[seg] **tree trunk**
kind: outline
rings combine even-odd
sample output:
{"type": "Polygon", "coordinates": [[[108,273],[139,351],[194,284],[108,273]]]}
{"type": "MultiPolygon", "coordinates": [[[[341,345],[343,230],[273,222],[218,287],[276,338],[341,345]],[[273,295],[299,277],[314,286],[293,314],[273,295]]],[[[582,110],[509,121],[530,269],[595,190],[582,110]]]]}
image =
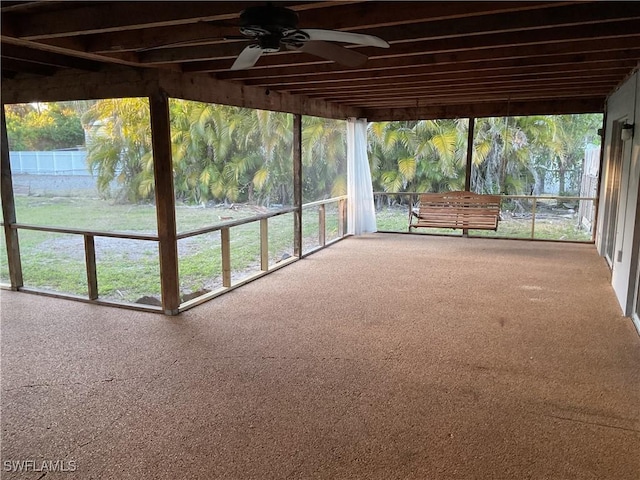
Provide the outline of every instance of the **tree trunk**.
{"type": "Polygon", "coordinates": [[[254,198],[254,193],[253,184],[251,181],[248,186],[248,203],[253,205],[254,203],[255,205],[254,198]]]}

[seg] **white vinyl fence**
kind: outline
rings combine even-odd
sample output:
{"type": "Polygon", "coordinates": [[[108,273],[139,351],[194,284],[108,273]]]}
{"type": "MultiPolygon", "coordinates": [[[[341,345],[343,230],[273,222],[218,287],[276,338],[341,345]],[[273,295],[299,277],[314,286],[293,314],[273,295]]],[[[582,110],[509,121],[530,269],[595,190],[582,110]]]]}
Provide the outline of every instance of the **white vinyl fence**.
{"type": "Polygon", "coordinates": [[[58,151],[10,151],[10,161],[14,191],[18,195],[70,196],[87,195],[93,196],[97,195],[96,179],[87,168],[86,161],[86,151],[80,150],[62,150],[58,151]]]}
{"type": "Polygon", "coordinates": [[[85,176],[91,176],[91,172],[87,169],[86,160],[86,152],[81,150],[61,150],[59,151],[10,151],[10,158],[11,170],[14,175],[28,174],[37,175],[62,175],[85,176]]]}

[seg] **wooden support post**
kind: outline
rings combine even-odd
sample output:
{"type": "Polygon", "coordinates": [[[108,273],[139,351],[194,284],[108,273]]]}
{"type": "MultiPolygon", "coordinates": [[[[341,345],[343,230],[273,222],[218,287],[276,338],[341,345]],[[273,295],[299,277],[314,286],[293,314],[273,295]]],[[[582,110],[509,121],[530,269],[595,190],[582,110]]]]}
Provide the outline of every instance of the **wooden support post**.
{"type": "Polygon", "coordinates": [[[591,217],[591,241],[595,243],[596,242],[597,224],[598,219],[599,199],[599,187],[597,187],[596,192],[596,196],[594,200],[592,200],[593,206],[592,204],[592,209],[593,213],[591,217]]]}
{"type": "Polygon", "coordinates": [[[347,224],[346,213],[346,199],[340,199],[338,205],[338,235],[340,238],[344,237],[346,230],[347,232],[347,227],[346,222],[347,224]]]}
{"type": "Polygon", "coordinates": [[[466,157],[465,180],[465,191],[471,191],[471,180],[472,168],[473,150],[473,146],[475,131],[475,118],[471,116],[468,120],[468,131],[467,148],[466,157]]]}
{"type": "Polygon", "coordinates": [[[324,204],[320,204],[318,212],[319,216],[319,246],[326,246],[326,207],[324,204]]]}
{"type": "Polygon", "coordinates": [[[268,238],[268,219],[263,217],[260,221],[260,246],[261,268],[262,271],[269,271],[269,261],[268,238]]]}
{"type": "Polygon", "coordinates": [[[408,216],[408,232],[411,233],[412,223],[412,214],[414,206],[417,206],[417,195],[413,194],[409,195],[408,216]]]}
{"type": "Polygon", "coordinates": [[[222,267],[222,281],[223,287],[231,287],[231,269],[230,246],[230,229],[227,227],[225,227],[220,230],[221,236],[221,245],[222,267]]]}
{"type": "Polygon", "coordinates": [[[167,95],[163,92],[159,91],[149,97],[150,107],[152,142],[154,165],[155,195],[159,248],[162,306],[165,314],[172,315],[178,314],[180,302],[175,207],[169,110],[169,103],[167,95]]]}
{"type": "Polygon", "coordinates": [[[537,197],[532,197],[533,204],[532,205],[532,218],[531,235],[531,239],[535,239],[535,221],[536,213],[537,201],[537,197]]]}
{"type": "Polygon", "coordinates": [[[94,300],[98,298],[98,290],[97,273],[95,249],[94,235],[84,235],[85,259],[87,278],[89,299],[94,300]]]}
{"type": "Polygon", "coordinates": [[[293,172],[294,194],[294,206],[296,209],[294,212],[294,256],[300,258],[302,255],[302,142],[302,118],[300,114],[294,114],[293,123],[293,172]]]}
{"type": "Polygon", "coordinates": [[[1,134],[1,158],[0,181],[0,193],[2,204],[2,208],[5,238],[6,242],[7,257],[11,288],[13,290],[17,290],[23,286],[23,278],[18,235],[18,231],[11,226],[16,223],[16,215],[10,161],[4,104],[0,105],[1,115],[1,122],[0,126],[1,134]]]}
{"type": "Polygon", "coordinates": [[[343,231],[345,235],[348,233],[348,206],[347,202],[350,200],[346,199],[343,202],[343,231]]]}
{"type": "Polygon", "coordinates": [[[592,228],[591,226],[592,234],[591,239],[594,243],[596,240],[599,215],[599,202],[601,186],[601,182],[603,177],[603,173],[604,159],[606,151],[605,146],[605,140],[607,120],[607,114],[606,109],[603,115],[603,121],[601,129],[598,132],[600,136],[601,140],[600,158],[598,174],[596,186],[596,200],[593,201],[594,214],[592,218],[592,228]]]}
{"type": "MultiPolygon", "coordinates": [[[[468,129],[467,150],[466,154],[465,177],[465,191],[471,191],[472,160],[473,158],[473,147],[475,124],[475,117],[468,117],[468,129]]],[[[463,229],[463,236],[468,237],[468,229],[463,229]]]]}

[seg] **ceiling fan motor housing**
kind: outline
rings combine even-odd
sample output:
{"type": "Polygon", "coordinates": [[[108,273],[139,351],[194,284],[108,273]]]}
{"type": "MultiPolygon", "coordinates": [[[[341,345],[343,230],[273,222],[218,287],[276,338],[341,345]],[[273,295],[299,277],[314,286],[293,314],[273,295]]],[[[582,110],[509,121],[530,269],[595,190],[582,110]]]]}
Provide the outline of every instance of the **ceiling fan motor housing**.
{"type": "Polygon", "coordinates": [[[273,35],[277,35],[281,38],[291,32],[297,30],[298,16],[294,11],[286,8],[269,5],[246,8],[240,15],[240,32],[249,37],[259,37],[273,35]]]}
{"type": "Polygon", "coordinates": [[[278,33],[274,34],[269,34],[258,37],[259,45],[263,52],[270,53],[276,52],[280,50],[280,42],[282,38],[282,35],[278,33]]]}

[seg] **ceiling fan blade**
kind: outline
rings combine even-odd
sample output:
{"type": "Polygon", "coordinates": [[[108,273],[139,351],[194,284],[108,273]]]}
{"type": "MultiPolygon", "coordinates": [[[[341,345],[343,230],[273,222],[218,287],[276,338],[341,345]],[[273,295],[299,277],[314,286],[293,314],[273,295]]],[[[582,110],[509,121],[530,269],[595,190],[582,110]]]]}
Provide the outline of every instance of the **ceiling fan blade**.
{"type": "Polygon", "coordinates": [[[197,39],[187,40],[150,46],[142,49],[137,49],[135,53],[143,53],[149,51],[167,48],[184,47],[191,47],[216,43],[220,43],[220,41],[251,41],[247,37],[241,36],[230,36],[228,37],[223,37],[215,38],[209,37],[197,39]]]}
{"type": "Polygon", "coordinates": [[[301,31],[307,34],[311,40],[327,41],[331,41],[355,44],[359,45],[372,46],[383,48],[389,48],[390,46],[386,41],[378,37],[370,35],[331,30],[315,29],[302,29],[301,31]]]}
{"type": "Polygon", "coordinates": [[[263,52],[259,45],[249,45],[243,49],[243,50],[232,65],[231,70],[242,70],[250,68],[254,66],[262,54],[263,52]]]}
{"type": "Polygon", "coordinates": [[[249,40],[244,36],[228,36],[222,35],[221,27],[237,28],[237,24],[235,23],[220,21],[201,21],[196,24],[196,31],[211,30],[210,35],[199,34],[197,37],[180,41],[164,43],[149,46],[141,49],[137,49],[136,52],[142,53],[150,50],[172,47],[176,47],[198,45],[205,43],[218,42],[222,40],[249,40]]]}
{"type": "Polygon", "coordinates": [[[317,56],[350,67],[355,67],[360,66],[367,62],[368,58],[367,56],[363,54],[336,44],[323,41],[310,40],[310,41],[305,42],[299,47],[294,49],[317,56]]]}

